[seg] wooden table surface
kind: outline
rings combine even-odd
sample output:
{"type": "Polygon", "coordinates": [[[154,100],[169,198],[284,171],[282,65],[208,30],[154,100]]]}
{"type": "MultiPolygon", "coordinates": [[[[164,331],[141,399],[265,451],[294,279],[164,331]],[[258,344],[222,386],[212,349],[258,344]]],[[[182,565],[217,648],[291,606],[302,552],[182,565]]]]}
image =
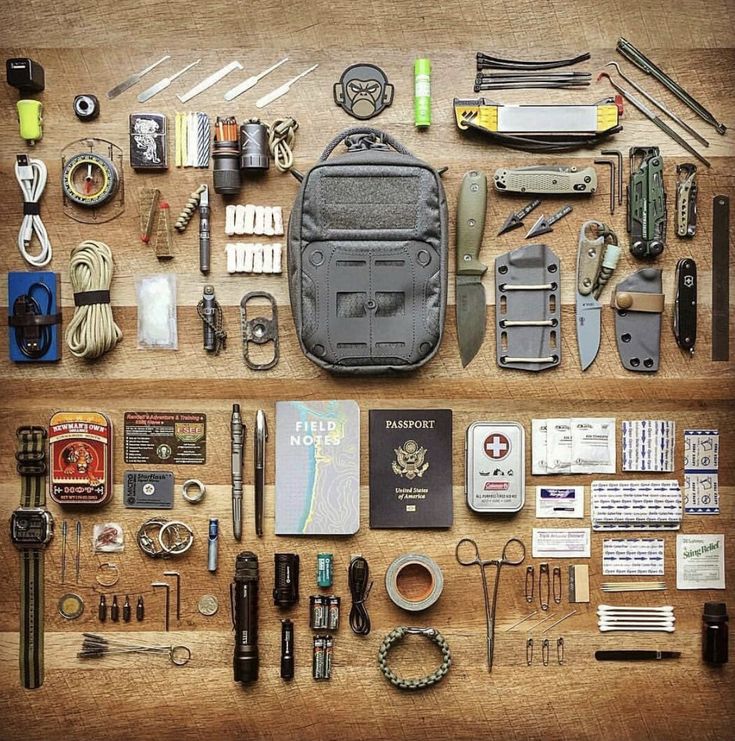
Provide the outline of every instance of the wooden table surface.
{"type": "MultiPolygon", "coordinates": [[[[32,152],[49,164],[49,180],[41,210],[55,250],[51,268],[61,274],[64,325],[74,312],[68,272],[69,251],[85,237],[106,241],[115,255],[112,306],[125,337],[115,350],[95,363],[77,362],[66,349],[58,365],[15,365],[0,359],[4,379],[0,434],[0,521],[17,505],[18,481],[13,464],[14,428],[23,423],[45,424],[55,410],[96,409],[108,413],[116,427],[114,501],[102,510],[79,515],[50,506],[58,521],[83,522],[80,584],[60,585],[60,537],[46,552],[46,675],[44,687],[32,692],[19,688],[17,665],[19,595],[18,557],[6,534],[0,540],[0,734],[3,739],[373,739],[731,739],[735,712],[733,665],[711,670],[700,659],[701,611],[705,600],[726,600],[735,613],[733,364],[710,362],[711,211],[714,193],[735,194],[733,133],[721,137],[654,83],[629,67],[630,74],[666,101],[709,139],[712,168],[699,170],[699,224],[694,242],[678,240],[670,217],[668,246],[661,260],[667,299],[661,339],[661,370],[653,376],[626,373],[617,359],[610,309],[604,309],[602,351],[588,372],[579,371],[574,328],[573,279],[578,229],[584,219],[597,218],[613,225],[626,247],[624,206],[609,217],[607,175],[602,168],[598,195],[584,201],[544,239],[562,259],[563,309],[562,366],[535,376],[496,368],[492,306],[488,308],[486,344],[469,368],[462,369],[455,339],[453,279],[444,339],[437,357],[419,372],[401,379],[337,379],[317,370],[299,351],[289,310],[286,278],[226,275],[223,199],[212,197],[213,281],[225,311],[229,348],[217,359],[204,354],[196,308],[204,281],[197,269],[197,227],[176,238],[175,259],[164,265],[138,239],[137,189],[155,184],[176,210],[208,172],[170,167],[164,175],[136,174],[125,164],[126,213],[106,225],[85,227],[63,216],[59,184],[60,150],[73,140],[90,135],[114,140],[127,153],[127,115],[140,110],[167,112],[173,144],[173,113],[181,109],[253,117],[255,99],[314,62],[320,68],[260,115],[267,121],[286,113],[298,119],[296,167],[306,169],[333,135],[353,123],[332,101],[331,86],[345,67],[360,60],[380,63],[396,87],[395,104],[374,122],[437,167],[449,167],[444,179],[453,220],[459,182],[465,170],[542,162],[589,163],[592,151],[538,158],[462,138],[452,120],[451,99],[471,93],[477,49],[518,57],[557,57],[591,50],[593,73],[613,57],[617,36],[630,38],[726,122],[735,124],[735,54],[732,47],[734,2],[636,1],[428,3],[376,0],[369,3],[225,2],[66,1],[0,7],[0,42],[4,57],[27,54],[46,69],[44,140],[32,152]],[[657,418],[676,420],[676,476],[682,481],[683,428],[716,427],[721,431],[721,515],[684,518],[682,532],[727,534],[727,592],[675,590],[675,533],[666,534],[666,593],[602,595],[601,534],[592,535],[591,604],[567,605],[565,560],[564,600],[553,609],[560,617],[576,607],[579,613],[545,635],[566,640],[565,666],[525,665],[525,631],[503,632],[529,610],[523,595],[524,567],[504,570],[497,611],[499,629],[493,673],[485,670],[483,607],[478,571],[457,565],[453,548],[460,537],[475,536],[486,554],[497,554],[508,536],[519,536],[529,547],[534,520],[533,487],[541,483],[590,484],[585,475],[553,481],[526,475],[528,501],[523,512],[509,520],[472,516],[463,499],[463,437],[469,423],[484,418],[523,422],[530,446],[530,419],[551,416],[614,416],[619,420],[657,418]],[[237,545],[230,531],[229,412],[238,400],[250,425],[257,407],[272,415],[276,399],[357,399],[362,410],[361,530],[351,539],[273,537],[273,446],[268,451],[265,538],[253,537],[251,437],[246,448],[245,538],[237,545]],[[454,526],[448,531],[371,531],[368,527],[367,410],[387,407],[450,407],[454,413],[454,526]],[[194,526],[197,541],[188,555],[169,564],[150,561],[136,549],[133,534],[147,514],[122,507],[122,414],[144,409],[206,412],[208,424],[207,465],[174,467],[177,485],[193,475],[207,483],[207,499],[195,508],[177,498],[173,514],[194,526]],[[117,521],[126,528],[117,595],[146,593],[146,620],[113,627],[143,641],[173,640],[192,646],[193,660],[181,669],[156,656],[118,657],[84,664],[74,657],[84,631],[97,631],[96,564],[112,558],[91,553],[92,524],[117,521]],[[317,551],[335,555],[335,591],[349,604],[346,574],[350,553],[367,556],[375,582],[368,604],[374,628],[368,638],[355,637],[345,623],[336,637],[334,677],[325,684],[311,680],[308,595],[316,591],[312,569],[317,551]],[[445,634],[453,651],[453,668],[443,684],[418,694],[400,693],[377,671],[376,652],[383,635],[399,624],[433,625],[445,634]],[[251,547],[261,557],[261,674],[255,687],[232,682],[232,639],[227,596],[236,553],[251,547]],[[178,275],[178,352],[136,349],[135,277],[167,271],[178,275]],[[248,372],[240,356],[238,302],[246,291],[261,288],[275,293],[280,309],[281,361],[270,373],[248,372]],[[445,576],[444,594],[424,615],[409,617],[388,601],[384,572],[394,557],[413,550],[436,558],[445,576]],[[288,614],[297,623],[296,679],[289,684],[279,680],[279,613],[271,601],[273,553],[294,550],[302,556],[301,602],[288,614]],[[595,607],[599,602],[676,605],[675,634],[602,636],[596,628],[595,607]],[[699,338],[693,359],[677,350],[670,328],[675,263],[686,254],[696,258],[700,279],[699,338]],[[431,57],[433,68],[433,125],[423,134],[413,129],[412,63],[417,56],[431,57]],[[596,664],[594,649],[623,646],[680,650],[682,660],[655,664],[596,664]],[[163,594],[149,587],[168,567],[181,572],[182,616],[163,634],[163,594]],[[173,96],[234,58],[246,68],[183,107],[173,96]],[[290,62],[231,105],[222,103],[223,90],[288,54],[290,62]],[[134,98],[142,88],[199,56],[200,67],[145,106],[134,98]],[[174,58],[135,88],[109,102],[104,91],[168,51],[174,58]],[[71,101],[79,92],[99,95],[103,111],[96,123],[82,124],[72,116],[71,101]],[[215,577],[205,570],[207,517],[221,519],[220,568],[215,577]],[[56,611],[58,597],[70,589],[84,596],[87,610],[79,620],[66,623],[56,611]],[[197,599],[208,592],[219,597],[220,611],[208,619],[197,612],[197,599]]],[[[15,154],[24,150],[13,114],[16,91],[2,84],[0,130],[0,264],[4,271],[26,268],[14,246],[22,208],[12,169],[15,154]]],[[[691,159],[629,106],[612,147],[659,144],[665,157],[669,213],[673,206],[675,164],[691,159]]],[[[518,202],[490,195],[483,258],[486,263],[523,243],[518,231],[496,239],[497,228],[518,202]]],[[[244,185],[239,201],[282,205],[288,213],[298,183],[272,169],[260,183],[244,185]]],[[[501,101],[595,101],[611,92],[602,81],[585,90],[501,92],[501,101]]],[[[436,657],[417,639],[395,655],[407,672],[430,668],[436,657]]],[[[614,283],[638,267],[625,250],[614,283]]],[[[484,279],[489,303],[494,303],[490,270],[484,279]]],[[[546,199],[549,211],[563,201],[546,199]]],[[[532,632],[539,649],[542,628],[532,632]]]]}

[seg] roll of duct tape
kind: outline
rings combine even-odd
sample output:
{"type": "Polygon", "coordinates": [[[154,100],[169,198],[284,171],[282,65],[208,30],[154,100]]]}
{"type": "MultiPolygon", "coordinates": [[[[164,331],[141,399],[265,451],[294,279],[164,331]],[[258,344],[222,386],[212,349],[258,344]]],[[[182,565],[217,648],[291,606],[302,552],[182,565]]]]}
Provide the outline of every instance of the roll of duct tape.
{"type": "Polygon", "coordinates": [[[443,588],[443,574],[437,563],[426,555],[409,553],[400,556],[393,561],[388,568],[385,579],[386,589],[390,598],[398,607],[411,612],[418,612],[426,609],[435,603],[441,595],[443,588]]]}

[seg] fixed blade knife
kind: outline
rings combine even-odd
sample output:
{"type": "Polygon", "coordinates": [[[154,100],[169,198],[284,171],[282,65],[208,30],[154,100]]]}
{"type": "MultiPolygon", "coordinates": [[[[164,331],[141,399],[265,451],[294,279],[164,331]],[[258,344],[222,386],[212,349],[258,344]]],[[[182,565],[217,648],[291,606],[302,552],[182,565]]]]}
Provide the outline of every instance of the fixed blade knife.
{"type": "Polygon", "coordinates": [[[593,362],[599,352],[601,329],[601,305],[592,293],[601,267],[605,249],[604,237],[599,236],[595,239],[588,238],[588,228],[599,222],[586,222],[581,226],[577,258],[575,311],[576,315],[577,341],[581,367],[584,372],[593,362]]]}
{"type": "Polygon", "coordinates": [[[480,348],[484,339],[486,322],[485,290],[482,284],[482,278],[488,267],[478,260],[483,237],[487,202],[487,179],[485,174],[474,169],[464,175],[460,188],[457,210],[456,285],[456,319],[458,340],[462,364],[465,368],[476,355],[480,348]]]}

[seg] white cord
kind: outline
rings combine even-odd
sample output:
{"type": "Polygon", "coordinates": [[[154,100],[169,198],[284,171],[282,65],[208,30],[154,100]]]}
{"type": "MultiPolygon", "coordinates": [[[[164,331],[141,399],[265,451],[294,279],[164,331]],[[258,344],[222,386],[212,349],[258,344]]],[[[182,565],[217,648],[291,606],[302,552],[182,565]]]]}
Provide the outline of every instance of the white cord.
{"type": "MultiPolygon", "coordinates": [[[[109,301],[77,306],[67,328],[65,336],[66,342],[73,355],[77,357],[94,359],[113,349],[122,337],[122,332],[115,322],[109,301]]],[[[70,262],[70,280],[74,294],[92,291],[109,291],[114,268],[111,250],[105,243],[92,240],[86,240],[73,249],[70,262]]]]}
{"type": "MultiPolygon", "coordinates": [[[[52,249],[45,226],[39,214],[25,214],[21,223],[17,242],[20,253],[31,266],[39,268],[46,266],[52,260],[52,249]],[[40,247],[40,253],[32,256],[28,251],[35,231],[40,247]]],[[[16,159],[15,174],[23,195],[24,203],[38,204],[45,188],[47,177],[47,167],[41,159],[30,159],[25,155],[18,155],[16,159]]]]}

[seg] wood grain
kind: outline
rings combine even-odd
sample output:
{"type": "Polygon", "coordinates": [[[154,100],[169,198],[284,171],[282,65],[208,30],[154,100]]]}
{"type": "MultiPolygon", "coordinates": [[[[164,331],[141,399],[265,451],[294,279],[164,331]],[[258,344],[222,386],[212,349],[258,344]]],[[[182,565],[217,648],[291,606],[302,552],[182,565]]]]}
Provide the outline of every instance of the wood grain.
{"type": "MultiPolygon", "coordinates": [[[[728,541],[727,592],[675,591],[675,534],[665,535],[667,592],[662,595],[602,595],[601,536],[592,536],[591,605],[567,605],[565,573],[563,604],[552,608],[560,617],[576,607],[579,613],[545,636],[566,639],[565,666],[525,666],[525,631],[503,631],[529,611],[523,595],[524,568],[503,570],[498,610],[498,639],[492,676],[485,671],[483,606],[478,572],[456,564],[453,546],[463,536],[476,537],[487,555],[498,554],[507,538],[516,534],[529,545],[535,521],[531,487],[548,481],[527,474],[528,505],[516,518],[491,520],[472,515],[463,502],[463,450],[465,429],[474,419],[517,419],[530,432],[531,419],[555,415],[674,419],[677,424],[676,476],[682,480],[683,428],[717,426],[721,433],[721,515],[685,518],[684,531],[735,534],[734,364],[710,362],[711,202],[715,193],[735,194],[733,135],[719,136],[659,87],[636,71],[629,72],[709,139],[712,170],[699,169],[699,233],[691,243],[670,236],[662,262],[667,299],[659,373],[647,378],[623,372],[616,354],[611,311],[604,308],[601,353],[587,373],[579,370],[574,332],[573,279],[578,229],[583,220],[596,217],[612,226],[626,245],[624,207],[609,216],[607,172],[600,167],[600,192],[592,199],[574,201],[574,212],[544,239],[560,256],[563,306],[562,366],[538,376],[496,368],[492,275],[485,279],[488,306],[486,342],[472,365],[462,370],[456,345],[453,284],[443,344],[435,360],[412,376],[394,379],[338,379],[322,373],[302,356],[293,331],[286,278],[226,275],[223,200],[213,197],[213,282],[224,308],[229,347],[218,359],[204,355],[195,307],[201,293],[195,226],[176,238],[175,259],[163,266],[138,239],[138,188],[159,186],[175,211],[207,173],[172,168],[160,176],[125,171],[126,213],[107,225],[87,228],[62,213],[59,182],[61,148],[89,134],[113,140],[127,153],[127,117],[132,112],[155,109],[174,117],[176,94],[234,58],[244,63],[242,79],[287,54],[291,61],[229,107],[221,102],[225,82],[183,107],[245,118],[255,114],[254,99],[316,61],[320,68],[262,114],[266,121],[286,113],[298,119],[296,166],[303,170],[315,160],[331,136],[351,123],[331,101],[331,85],[345,66],[362,59],[381,63],[396,86],[396,100],[376,122],[433,165],[449,167],[444,179],[452,213],[464,171],[543,162],[588,162],[593,152],[535,158],[464,137],[453,126],[451,99],[471,92],[474,52],[479,49],[512,56],[564,56],[590,48],[592,72],[614,57],[614,43],[621,34],[640,46],[725,122],[735,122],[735,52],[732,47],[734,3],[634,2],[568,2],[389,3],[263,2],[246,4],[142,1],[45,3],[36,0],[21,11],[6,3],[0,10],[0,41],[5,57],[28,54],[46,68],[45,135],[35,151],[50,167],[42,213],[54,246],[53,269],[61,273],[64,323],[73,311],[68,272],[69,251],[85,237],[107,241],[116,257],[112,302],[125,339],[98,363],[77,362],[67,351],[56,366],[13,365],[1,357],[3,403],[0,412],[0,521],[16,506],[18,487],[13,458],[14,430],[19,423],[46,423],[54,410],[90,408],[107,412],[116,426],[115,500],[100,513],[51,510],[58,520],[82,520],[81,584],[60,584],[60,537],[48,549],[46,561],[46,682],[33,694],[19,689],[17,676],[18,556],[6,536],[0,543],[0,713],[3,739],[226,739],[616,739],[722,739],[730,737],[735,719],[733,668],[709,669],[699,659],[702,602],[725,599],[734,611],[735,560],[728,541]],[[361,531],[351,539],[273,537],[273,446],[268,447],[265,538],[254,538],[252,513],[252,439],[246,446],[245,537],[240,545],[230,536],[229,429],[230,403],[240,401],[249,426],[258,407],[272,417],[275,400],[354,397],[362,406],[361,531]],[[368,530],[367,409],[450,406],[454,413],[454,525],[450,531],[396,532],[368,530]],[[122,450],[122,414],[142,409],[204,411],[208,416],[208,457],[205,467],[172,466],[178,486],[191,475],[206,481],[208,494],[201,506],[188,506],[178,494],[174,514],[192,525],[197,541],[189,554],[165,566],[140,554],[133,540],[146,515],[122,507],[122,450]],[[75,656],[84,630],[98,631],[94,571],[104,558],[91,553],[91,526],[98,521],[122,522],[126,537],[119,585],[108,594],[146,594],[147,620],[113,626],[144,641],[170,640],[190,645],[195,656],[187,668],[174,668],[162,657],[133,656],[83,664],[75,656]],[[368,604],[374,627],[368,638],[354,637],[345,624],[337,634],[334,679],[320,684],[311,680],[307,598],[313,591],[316,553],[335,553],[335,591],[349,604],[346,575],[350,553],[367,556],[375,582],[368,604]],[[376,668],[379,641],[394,625],[433,624],[448,638],[453,654],[453,668],[442,685],[419,694],[402,694],[387,684],[376,668]],[[232,682],[228,588],[235,556],[241,548],[252,548],[261,556],[261,678],[247,689],[232,682]],[[136,349],[135,281],[138,276],[170,270],[177,274],[179,350],[166,353],[136,349]],[[282,356],[275,370],[259,375],[244,368],[238,336],[238,302],[246,290],[271,290],[279,304],[282,356]],[[411,550],[431,555],[442,567],[446,585],[440,601],[422,616],[406,616],[388,600],[382,580],[394,557],[411,550]],[[602,602],[676,605],[676,634],[615,640],[597,632],[594,610],[602,602]],[[696,257],[700,279],[699,341],[693,359],[679,353],[670,330],[675,262],[685,254],[696,257]],[[104,91],[168,50],[174,59],[145,79],[147,84],[201,56],[201,66],[144,107],[134,100],[140,86],[109,102],[104,91]],[[283,614],[272,606],[272,553],[293,550],[302,556],[301,604],[283,614]],[[418,134],[412,124],[412,60],[422,54],[433,59],[433,125],[418,134]],[[622,646],[681,650],[682,660],[658,665],[600,665],[592,659],[595,648],[622,646]],[[170,566],[182,574],[182,618],[163,634],[163,596],[149,587],[170,566]],[[280,616],[296,622],[297,673],[291,685],[278,679],[280,616]],[[93,125],[80,124],[70,112],[73,95],[92,92],[100,98],[103,113],[93,125]],[[207,519],[221,518],[220,569],[215,577],[205,570],[207,519]],[[56,611],[58,596],[71,589],[84,597],[87,610],[77,622],[65,622],[56,611]],[[221,610],[209,619],[198,614],[195,603],[205,592],[217,595],[221,610]]],[[[14,118],[15,90],[2,86],[0,130],[2,271],[25,269],[14,247],[22,206],[11,168],[22,148],[14,118]]],[[[664,153],[671,214],[675,165],[690,158],[629,107],[614,147],[658,143],[664,153]]],[[[485,263],[522,242],[517,233],[495,238],[498,227],[521,201],[491,195],[482,258],[485,263]]],[[[275,172],[244,187],[239,201],[290,206],[298,183],[275,172]]],[[[611,93],[602,82],[576,94],[552,91],[502,93],[503,102],[596,100],[611,93]]],[[[408,674],[433,667],[435,654],[418,639],[394,655],[408,674]]],[[[613,283],[637,268],[625,250],[613,283]]],[[[541,208],[555,211],[563,201],[546,198],[541,208]]],[[[7,306],[7,285],[1,282],[0,304],[7,306]]],[[[544,634],[532,630],[537,653],[544,634]]]]}

